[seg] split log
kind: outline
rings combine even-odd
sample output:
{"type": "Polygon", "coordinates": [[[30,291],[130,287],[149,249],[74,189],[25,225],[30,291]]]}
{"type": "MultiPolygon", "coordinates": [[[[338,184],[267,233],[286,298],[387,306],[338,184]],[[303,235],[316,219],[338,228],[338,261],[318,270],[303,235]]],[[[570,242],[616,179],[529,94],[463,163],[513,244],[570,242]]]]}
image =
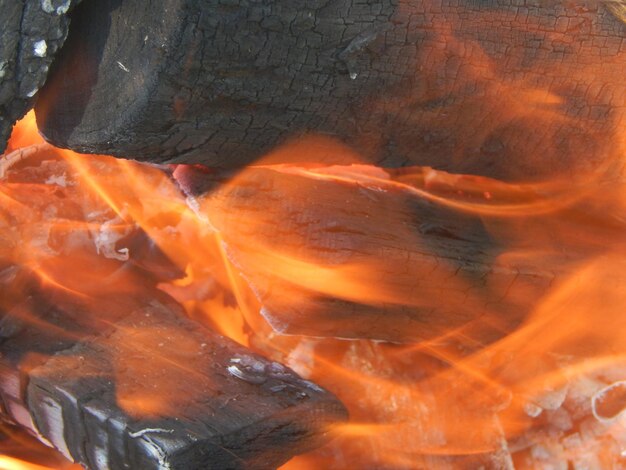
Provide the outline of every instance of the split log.
{"type": "Polygon", "coordinates": [[[4,150],[14,123],[23,116],[33,106],[37,92],[44,83],[54,56],[65,40],[68,32],[69,20],[67,13],[79,0],[0,0],[0,154],[4,150]]]}
{"type": "MultiPolygon", "coordinates": [[[[472,173],[513,180],[539,179],[585,171],[615,157],[623,141],[626,62],[625,25],[614,2],[593,2],[445,1],[383,0],[368,2],[348,0],[286,2],[170,0],[156,4],[147,0],[104,0],[84,3],[75,13],[69,39],[37,105],[40,129],[50,142],[82,152],[108,154],[155,162],[200,163],[215,167],[240,167],[255,160],[277,145],[306,133],[319,133],[349,143],[359,156],[326,153],[321,160],[338,164],[359,160],[386,166],[425,165],[457,173],[472,173]]],[[[303,159],[301,155],[282,153],[273,162],[303,159]]]]}
{"type": "MultiPolygon", "coordinates": [[[[405,187],[396,185],[393,175],[378,169],[361,170],[305,169],[280,166],[248,168],[239,174],[207,171],[181,166],[173,174],[190,197],[190,204],[218,230],[230,260],[256,294],[264,315],[278,333],[415,342],[455,332],[480,330],[484,341],[497,329],[496,337],[525,317],[555,282],[568,276],[582,260],[623,239],[623,222],[605,226],[573,209],[536,217],[532,212],[542,204],[528,206],[526,216],[512,217],[468,215],[439,203],[434,197],[417,196],[405,187]],[[586,245],[587,241],[575,237],[591,228],[598,247],[586,245]]],[[[490,207],[482,191],[478,191],[478,206],[490,207]]],[[[503,196],[495,191],[488,195],[492,203],[503,196]]],[[[466,200],[447,197],[451,202],[472,202],[470,194],[466,200]]],[[[479,181],[477,187],[489,187],[479,181]]],[[[454,185],[449,190],[456,196],[454,185]]]]}
{"type": "MultiPolygon", "coordinates": [[[[38,292],[35,288],[22,302],[3,312],[0,322],[0,394],[5,415],[63,453],[66,457],[91,469],[153,468],[192,469],[219,468],[273,468],[321,443],[331,423],[345,419],[345,409],[330,393],[298,377],[294,372],[200,326],[187,318],[181,308],[164,294],[149,289],[134,296],[124,295],[91,299],[91,304],[66,294],[38,292]]],[[[16,270],[4,270],[5,278],[16,270]]],[[[3,283],[3,291],[10,287],[3,283]]]]}

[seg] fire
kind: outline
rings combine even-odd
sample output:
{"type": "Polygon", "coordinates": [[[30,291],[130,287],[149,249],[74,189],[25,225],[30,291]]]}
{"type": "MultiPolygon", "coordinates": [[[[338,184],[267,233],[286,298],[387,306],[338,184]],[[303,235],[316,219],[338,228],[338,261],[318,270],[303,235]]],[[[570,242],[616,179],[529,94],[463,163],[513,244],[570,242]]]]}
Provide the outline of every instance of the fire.
{"type": "Polygon", "coordinates": [[[3,437],[0,441],[0,469],[5,470],[81,470],[81,466],[69,463],[54,453],[47,447],[37,441],[33,438],[18,430],[3,425],[1,431],[3,437]]]}
{"type": "Polygon", "coordinates": [[[38,133],[35,115],[33,111],[31,111],[19,122],[19,126],[16,126],[13,131],[11,137],[7,150],[7,154],[13,151],[31,146],[37,144],[43,144],[44,142],[43,138],[38,133]]]}
{"type": "MultiPolygon", "coordinates": [[[[459,84],[439,84],[435,71],[425,71],[432,88],[399,93],[398,102],[418,103],[460,93],[472,79],[483,87],[480,99],[431,115],[433,129],[447,129],[451,113],[462,122],[455,158],[474,170],[473,151],[515,122],[528,129],[529,142],[513,142],[531,155],[506,167],[506,180],[442,172],[429,167],[385,169],[363,164],[352,149],[327,137],[309,136],[286,144],[255,165],[234,173],[187,167],[147,166],[100,156],[86,156],[48,146],[37,137],[32,113],[16,127],[7,156],[0,164],[0,265],[18,266],[19,274],[8,273],[15,288],[0,300],[0,307],[13,307],[33,280],[64,300],[99,308],[96,322],[104,328],[116,314],[107,309],[107,297],[122,293],[141,299],[148,281],[183,305],[188,315],[234,340],[283,363],[335,393],[350,409],[351,421],[332,430],[335,441],[284,466],[284,470],[323,468],[532,468],[570,461],[601,469],[623,463],[626,452],[626,323],[624,179],[616,169],[624,163],[624,134],[596,142],[597,128],[583,132],[600,149],[617,156],[561,176],[537,177],[541,157],[554,164],[559,135],[541,136],[541,124],[559,122],[569,133],[576,120],[562,111],[563,97],[540,77],[573,73],[583,84],[594,80],[594,67],[581,67],[571,58],[540,65],[535,82],[501,78],[502,68],[476,44],[458,40],[453,25],[437,20],[433,27],[436,41],[446,47],[422,49],[443,64],[450,57],[464,57],[459,84]],[[499,110],[489,122],[473,122],[472,106],[486,106],[499,110]],[[324,166],[322,153],[347,164],[324,166]],[[298,164],[276,164],[296,154],[298,164]],[[518,170],[530,178],[515,178],[518,170]]],[[[172,399],[170,385],[159,376],[160,365],[173,363],[180,377],[194,372],[185,361],[189,338],[138,327],[125,332],[135,340],[119,349],[116,357],[117,401],[133,417],[173,412],[202,391],[172,399]],[[177,354],[158,353],[149,368],[132,355],[139,350],[161,351],[166,345],[177,354]],[[136,387],[131,378],[143,373],[145,386],[136,387]]],[[[31,463],[2,449],[0,468],[34,469],[59,467],[56,456],[31,463]]],[[[64,338],[76,333],[52,326],[23,305],[11,312],[23,321],[64,338]]],[[[505,18],[513,28],[541,32],[541,24],[520,24],[519,18],[505,18]]],[[[390,114],[402,113],[393,99],[379,104],[390,114]]],[[[603,64],[604,74],[620,71],[620,61],[603,64]]],[[[566,39],[566,33],[553,33],[553,41],[566,39]]],[[[609,122],[623,122],[624,115],[613,115],[609,122]]],[[[576,143],[566,143],[578,157],[576,143]]]]}
{"type": "MultiPolygon", "coordinates": [[[[350,407],[352,422],[334,429],[334,443],[314,453],[295,459],[284,468],[314,468],[358,462],[368,465],[399,467],[488,464],[530,466],[544,458],[562,460],[618,455],[625,436],[622,424],[624,368],[623,309],[626,297],[621,278],[625,261],[622,238],[604,239],[600,250],[594,237],[615,234],[613,227],[589,226],[588,208],[612,198],[619,205],[622,185],[588,186],[561,182],[514,184],[476,177],[456,176],[426,168],[396,171],[356,165],[331,167],[258,165],[216,182],[210,191],[185,200],[171,176],[191,187],[196,170],[148,167],[103,157],[87,157],[47,147],[15,164],[46,174],[30,181],[10,179],[20,171],[7,168],[2,219],[18,228],[4,227],[2,257],[31,271],[46,287],[70,297],[102,301],[103,295],[135,290],[141,296],[141,280],[118,270],[120,263],[132,261],[156,270],[160,259],[173,263],[173,274],[159,286],[185,306],[189,315],[236,340],[287,363],[302,374],[334,391],[350,407]],[[446,257],[431,265],[400,264],[405,271],[395,272],[408,246],[427,256],[431,235],[451,237],[444,226],[415,231],[407,221],[407,205],[418,211],[424,202],[482,222],[489,235],[508,248],[491,259],[502,270],[528,263],[557,275],[551,262],[566,263],[568,275],[549,280],[549,290],[539,290],[520,278],[500,287],[494,273],[488,273],[482,291],[446,257]],[[388,322],[407,320],[395,307],[424,311],[446,302],[454,307],[440,311],[445,318],[419,317],[423,325],[398,332],[367,323],[386,321],[373,315],[372,309],[387,309],[388,322]],[[302,335],[288,317],[275,318],[272,309],[288,309],[320,329],[314,336],[302,335]],[[365,221],[363,228],[345,223],[342,212],[331,211],[333,201],[347,202],[365,221]],[[348,329],[358,321],[371,339],[337,340],[331,328],[348,329]],[[512,319],[487,301],[496,294],[510,296],[510,310],[521,309],[512,319]],[[352,309],[334,325],[326,312],[337,301],[352,309]],[[569,248],[582,255],[573,260],[558,255],[569,248]],[[59,189],[67,191],[59,204],[48,203],[59,189]],[[515,228],[525,224],[529,230],[523,243],[515,228]],[[581,229],[585,236],[568,237],[561,231],[581,229]],[[387,215],[367,211],[367,200],[387,215]],[[94,269],[75,275],[85,261],[94,269]],[[378,341],[397,333],[398,343],[378,341]],[[283,327],[289,336],[275,334],[266,319],[279,331],[283,327]],[[436,293],[444,284],[449,290],[446,298],[436,293]],[[415,281],[433,279],[433,289],[415,281]],[[141,246],[128,238],[142,233],[141,246]],[[393,244],[381,237],[394,234],[393,244]]],[[[153,369],[132,362],[134,348],[156,349],[166,341],[184,349],[185,338],[159,337],[160,333],[138,329],[128,350],[120,350],[118,403],[130,413],[150,416],[181,405],[166,398],[167,382],[159,382],[159,356],[153,369]],[[149,373],[145,388],[125,388],[124,374],[149,373]]],[[[1,461],[5,468],[49,468],[7,457],[1,461]]],[[[24,311],[24,319],[47,329],[46,323],[24,311]]],[[[181,373],[195,373],[180,362],[181,373]]],[[[479,232],[458,232],[472,239],[479,232]]]]}

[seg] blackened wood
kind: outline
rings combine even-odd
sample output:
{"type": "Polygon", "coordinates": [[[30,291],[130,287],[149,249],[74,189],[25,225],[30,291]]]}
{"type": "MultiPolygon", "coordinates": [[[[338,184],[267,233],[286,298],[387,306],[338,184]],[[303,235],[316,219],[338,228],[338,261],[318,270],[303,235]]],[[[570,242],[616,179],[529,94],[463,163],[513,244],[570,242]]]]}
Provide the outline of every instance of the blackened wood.
{"type": "MultiPolygon", "coordinates": [[[[236,167],[252,162],[280,143],[304,133],[319,133],[348,142],[364,160],[385,166],[426,165],[450,171],[524,180],[585,171],[613,158],[623,139],[626,62],[625,24],[605,2],[593,2],[443,1],[383,0],[360,2],[353,0],[311,1],[223,1],[176,0],[154,3],[147,0],[104,0],[84,4],[76,14],[68,45],[37,107],[40,128],[51,143],[83,152],[109,154],[156,162],[202,163],[209,166],[236,167]]],[[[330,150],[316,158],[332,163],[347,163],[354,155],[338,155],[330,150]]],[[[283,152],[273,161],[303,158],[283,152]]]]}
{"type": "MultiPolygon", "coordinates": [[[[596,243],[607,247],[622,240],[623,223],[615,227],[603,227],[592,219],[556,212],[534,218],[531,214],[516,221],[509,218],[471,216],[392,185],[395,177],[375,169],[374,178],[352,178],[345,172],[329,179],[301,169],[278,167],[254,167],[238,173],[212,172],[181,166],[173,173],[190,197],[191,205],[216,228],[222,238],[226,251],[235,268],[250,285],[260,302],[263,314],[276,330],[282,333],[413,342],[452,333],[480,331],[481,340],[488,340],[494,329],[506,330],[525,317],[555,283],[564,278],[595,249],[576,242],[577,235],[591,229],[596,243]],[[484,220],[497,236],[499,223],[511,233],[497,238],[484,227],[484,220]]],[[[479,190],[477,202],[489,202],[479,190]]],[[[455,196],[457,191],[453,185],[449,189],[455,196]]]]}
{"type": "MultiPolygon", "coordinates": [[[[0,324],[0,391],[5,415],[60,451],[68,458],[93,469],[140,468],[144,469],[271,468],[278,466],[294,455],[321,444],[331,423],[345,418],[345,410],[333,396],[280,364],[267,360],[187,319],[181,308],[170,299],[157,291],[145,289],[136,296],[120,295],[115,298],[96,298],[93,306],[67,295],[39,293],[31,289],[31,294],[2,313],[0,324]]],[[[5,270],[5,277],[16,274],[5,270]]]]}
{"type": "Polygon", "coordinates": [[[0,0],[0,152],[4,151],[6,144],[14,123],[23,116],[32,106],[38,91],[44,83],[51,63],[57,51],[62,45],[67,36],[69,21],[67,14],[79,0],[0,0]]]}

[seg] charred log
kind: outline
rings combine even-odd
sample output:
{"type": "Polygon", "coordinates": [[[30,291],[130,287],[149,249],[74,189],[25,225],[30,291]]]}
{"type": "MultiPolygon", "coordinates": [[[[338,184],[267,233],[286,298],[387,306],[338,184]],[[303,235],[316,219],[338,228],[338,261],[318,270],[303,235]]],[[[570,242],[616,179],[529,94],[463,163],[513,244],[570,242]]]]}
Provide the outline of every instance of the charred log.
{"type": "Polygon", "coordinates": [[[32,107],[37,93],[44,83],[51,63],[57,51],[62,45],[67,35],[69,23],[68,12],[80,0],[0,0],[0,153],[4,150],[13,125],[19,119],[32,107]]]}
{"type": "MultiPolygon", "coordinates": [[[[348,142],[358,155],[323,154],[325,162],[340,163],[362,160],[386,166],[425,165],[460,173],[473,173],[508,179],[541,178],[584,171],[614,157],[623,136],[626,63],[624,40],[626,26],[615,2],[564,3],[560,2],[447,2],[381,0],[363,3],[352,0],[275,2],[171,0],[154,5],[146,0],[105,0],[83,4],[76,12],[70,39],[36,109],[41,130],[52,143],[87,153],[102,153],[156,162],[202,163],[209,166],[236,167],[252,162],[278,144],[306,133],[319,133],[348,142]]],[[[275,161],[294,161],[302,156],[280,153],[275,161]]]]}
{"type": "MultiPolygon", "coordinates": [[[[174,174],[189,196],[192,206],[220,232],[228,257],[258,297],[264,316],[279,333],[348,338],[366,338],[398,342],[430,339],[455,331],[480,331],[481,340],[486,341],[520,322],[554,283],[567,277],[585,257],[603,248],[587,246],[570,233],[584,233],[583,227],[594,227],[594,236],[606,246],[623,239],[623,223],[602,225],[580,209],[550,213],[547,217],[522,216],[516,221],[494,215],[482,217],[466,214],[437,201],[436,197],[417,196],[405,186],[395,185],[396,177],[377,168],[373,175],[358,169],[311,169],[272,166],[247,169],[239,173],[209,172],[191,167],[179,167],[174,174]],[[570,234],[561,239],[562,227],[567,227],[570,234]]],[[[455,196],[461,186],[450,186],[449,191],[455,196]]],[[[502,196],[494,192],[486,195],[497,200],[502,196]]],[[[437,176],[426,176],[432,186],[437,176]]],[[[477,196],[487,202],[482,189],[477,196]]],[[[483,180],[476,187],[489,188],[483,180]]]]}
{"type": "Polygon", "coordinates": [[[151,292],[152,300],[147,304],[123,295],[113,300],[98,299],[99,312],[63,295],[34,294],[2,315],[0,349],[1,396],[5,415],[60,451],[67,457],[91,469],[152,468],[193,469],[216,468],[272,468],[321,442],[329,424],[345,417],[345,410],[332,395],[279,364],[269,361],[189,320],[174,302],[158,292],[151,292]]]}

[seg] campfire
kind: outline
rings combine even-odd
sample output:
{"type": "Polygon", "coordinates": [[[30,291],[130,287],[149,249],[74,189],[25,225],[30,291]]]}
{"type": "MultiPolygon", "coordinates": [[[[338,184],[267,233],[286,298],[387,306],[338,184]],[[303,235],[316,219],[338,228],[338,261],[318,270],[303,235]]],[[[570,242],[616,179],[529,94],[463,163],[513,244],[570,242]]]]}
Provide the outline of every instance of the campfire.
{"type": "Polygon", "coordinates": [[[380,12],[351,11],[320,7],[223,4],[208,16],[198,0],[178,0],[147,13],[140,27],[131,21],[145,5],[141,0],[81,2],[42,2],[61,32],[72,21],[68,38],[51,48],[41,84],[14,109],[36,107],[14,126],[0,168],[0,469],[51,469],[356,468],[620,468],[626,460],[626,186],[625,176],[626,14],[621,2],[541,6],[488,7],[415,1],[380,2],[380,12]],[[278,56],[295,30],[308,51],[280,69],[254,39],[263,36],[278,56]],[[393,78],[382,72],[388,56],[405,57],[393,78]],[[415,38],[397,40],[400,26],[414,25],[415,38]],[[247,26],[231,29],[235,17],[247,26]],[[311,79],[311,59],[320,67],[311,79]],[[325,43],[342,46],[330,54],[325,43]],[[46,68],[60,48],[49,76],[46,68]],[[281,22],[292,15],[291,30],[281,22]]]}

